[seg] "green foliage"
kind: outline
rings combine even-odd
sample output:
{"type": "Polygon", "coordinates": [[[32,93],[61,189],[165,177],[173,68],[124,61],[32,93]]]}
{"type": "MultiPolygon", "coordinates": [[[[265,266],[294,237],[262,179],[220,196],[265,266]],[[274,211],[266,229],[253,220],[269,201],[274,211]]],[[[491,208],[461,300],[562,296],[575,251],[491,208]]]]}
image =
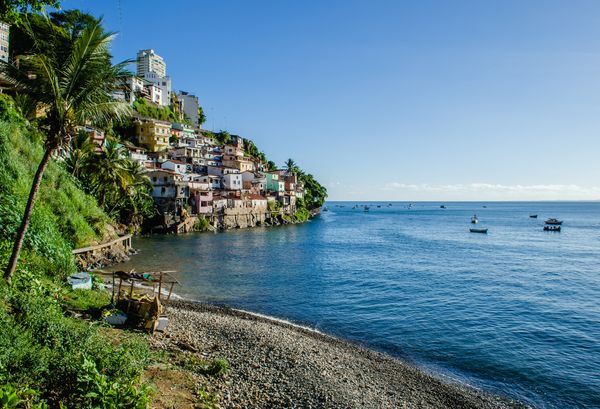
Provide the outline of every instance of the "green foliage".
{"type": "Polygon", "coordinates": [[[297,222],[304,222],[308,220],[310,216],[310,215],[309,211],[305,208],[296,206],[298,210],[294,213],[294,220],[297,222]]]}
{"type": "Polygon", "coordinates": [[[107,138],[106,142],[100,152],[95,152],[91,143],[81,143],[78,138],[75,138],[69,149],[65,164],[66,168],[78,178],[87,192],[93,195],[108,214],[123,223],[133,225],[141,225],[144,217],[152,217],[155,213],[154,203],[151,194],[152,185],[143,168],[136,162],[126,158],[126,148],[113,138],[107,138]]]}
{"type": "Polygon", "coordinates": [[[217,142],[222,145],[228,144],[231,140],[231,136],[229,132],[222,130],[218,131],[220,132],[214,133],[214,137],[217,142]]]}
{"type": "Polygon", "coordinates": [[[68,403],[69,407],[89,407],[96,397],[86,395],[92,392],[132,406],[104,406],[109,407],[144,407],[147,402],[147,394],[144,387],[137,388],[142,371],[149,358],[149,353],[146,345],[141,338],[131,336],[117,344],[113,340],[101,333],[97,327],[82,321],[65,317],[59,301],[61,288],[20,267],[11,287],[0,286],[0,345],[0,382],[38,390],[40,397],[56,408],[60,403],[68,403]],[[91,367],[92,363],[94,369],[101,375],[99,379],[93,378],[96,374],[91,367]]]}
{"type": "Polygon", "coordinates": [[[287,171],[293,173],[297,173],[299,169],[297,165],[294,160],[290,158],[285,163],[285,165],[284,165],[287,171]]]}
{"type": "Polygon", "coordinates": [[[278,212],[281,208],[281,206],[279,202],[272,200],[274,201],[268,201],[267,206],[268,210],[272,212],[278,212]]]}
{"type": "Polygon", "coordinates": [[[0,409],[15,409],[19,408],[42,409],[46,409],[47,405],[43,402],[37,402],[39,393],[31,388],[20,388],[16,387],[11,384],[6,384],[1,386],[0,387],[0,409]]]}
{"type": "Polygon", "coordinates": [[[46,6],[57,8],[59,7],[59,0],[4,0],[0,2],[0,20],[13,24],[18,24],[21,22],[23,14],[29,11],[39,12],[44,10],[46,6]]]}
{"type": "Polygon", "coordinates": [[[228,361],[223,358],[217,358],[212,360],[208,360],[201,358],[194,354],[189,354],[187,353],[183,355],[183,359],[178,363],[183,368],[200,374],[218,377],[225,375],[230,369],[228,361]]]}
{"type": "Polygon", "coordinates": [[[0,94],[0,121],[12,122],[17,123],[22,122],[22,118],[19,113],[12,98],[5,94],[0,94]]]}
{"type": "Polygon", "coordinates": [[[179,122],[179,119],[177,115],[170,107],[166,106],[161,107],[148,102],[146,99],[141,98],[135,100],[133,104],[133,109],[137,112],[142,116],[170,122],[179,122]]]}
{"type": "Polygon", "coordinates": [[[305,174],[301,171],[298,175],[298,179],[303,183],[305,192],[304,202],[307,209],[312,209],[317,208],[322,206],[327,196],[327,192],[326,188],[319,183],[311,174],[305,174]]]}
{"type": "Polygon", "coordinates": [[[149,396],[147,388],[143,385],[137,390],[134,382],[122,383],[111,381],[108,376],[98,371],[96,363],[88,357],[83,358],[82,372],[78,378],[78,393],[82,398],[81,406],[86,407],[117,408],[140,409],[147,408],[149,401],[149,396]]]}
{"type": "Polygon", "coordinates": [[[270,160],[267,163],[267,167],[269,171],[272,171],[277,170],[277,166],[275,162],[270,160]]]}
{"type": "MultiPolygon", "coordinates": [[[[35,207],[30,225],[25,238],[25,249],[30,255],[22,258],[29,268],[47,269],[50,274],[67,274],[75,271],[75,266],[70,251],[73,247],[79,247],[102,240],[106,232],[106,226],[110,221],[103,211],[98,207],[94,199],[81,191],[78,186],[78,182],[59,165],[51,161],[43,179],[38,202],[35,207]]],[[[19,225],[28,195],[32,179],[43,152],[42,135],[33,128],[28,127],[21,121],[0,121],[0,198],[0,242],[12,240],[19,225]]],[[[0,257],[0,267],[5,265],[0,257]]],[[[0,116],[6,111],[0,109],[0,116]]],[[[10,247],[7,243],[3,247],[10,247]]]]}
{"type": "Polygon", "coordinates": [[[62,301],[63,307],[69,310],[84,311],[95,309],[100,309],[110,304],[110,295],[108,292],[101,290],[89,290],[77,289],[75,290],[68,290],[63,294],[62,301]]]}
{"type": "Polygon", "coordinates": [[[197,231],[204,232],[209,230],[210,223],[209,223],[208,219],[207,219],[203,217],[199,217],[197,221],[194,226],[194,230],[197,231]]]}
{"type": "Polygon", "coordinates": [[[222,358],[217,358],[210,362],[206,368],[205,373],[212,376],[222,376],[226,374],[229,370],[229,364],[227,360],[222,358]]]}
{"type": "Polygon", "coordinates": [[[202,107],[200,105],[198,108],[198,125],[201,125],[205,123],[207,118],[206,119],[206,115],[205,115],[202,107]]]}

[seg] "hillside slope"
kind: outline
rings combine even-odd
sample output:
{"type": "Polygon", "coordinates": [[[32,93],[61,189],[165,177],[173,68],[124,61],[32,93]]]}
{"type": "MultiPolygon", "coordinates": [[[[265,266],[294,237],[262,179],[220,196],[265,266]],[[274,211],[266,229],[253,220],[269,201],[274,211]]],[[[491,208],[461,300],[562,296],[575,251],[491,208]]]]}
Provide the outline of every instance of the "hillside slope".
{"type": "MultiPolygon", "coordinates": [[[[78,182],[57,163],[52,160],[45,174],[25,241],[25,253],[21,257],[29,262],[35,262],[37,258],[43,258],[43,265],[50,264],[55,270],[52,275],[58,273],[66,274],[75,268],[70,250],[74,248],[102,241],[114,235],[109,218],[98,206],[94,198],[84,193],[78,186],[78,182]]],[[[12,240],[19,225],[28,196],[33,177],[43,153],[42,135],[33,127],[27,124],[15,111],[11,101],[3,97],[0,101],[0,265],[4,265],[12,244],[12,240]]]]}

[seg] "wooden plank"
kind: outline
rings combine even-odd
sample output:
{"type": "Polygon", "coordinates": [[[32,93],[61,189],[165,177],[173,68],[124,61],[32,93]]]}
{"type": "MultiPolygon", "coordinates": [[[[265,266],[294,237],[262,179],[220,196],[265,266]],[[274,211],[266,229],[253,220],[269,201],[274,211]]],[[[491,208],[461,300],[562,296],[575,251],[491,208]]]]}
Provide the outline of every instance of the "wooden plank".
{"type": "MultiPolygon", "coordinates": [[[[126,242],[132,238],[132,234],[128,234],[120,237],[109,242],[96,245],[82,248],[73,250],[72,253],[74,255],[88,252],[100,249],[111,246],[124,241],[126,242]]],[[[126,247],[130,247],[130,240],[129,245],[125,245],[126,247]]]]}

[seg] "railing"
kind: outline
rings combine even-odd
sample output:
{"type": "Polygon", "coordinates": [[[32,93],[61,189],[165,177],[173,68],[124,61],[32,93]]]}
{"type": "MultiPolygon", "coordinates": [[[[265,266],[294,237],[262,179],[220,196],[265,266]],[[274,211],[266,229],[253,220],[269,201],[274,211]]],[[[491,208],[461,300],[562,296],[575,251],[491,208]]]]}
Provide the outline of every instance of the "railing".
{"type": "Polygon", "coordinates": [[[127,250],[131,248],[131,242],[132,234],[129,234],[122,236],[109,242],[73,250],[71,254],[77,255],[85,253],[95,253],[96,251],[111,247],[119,244],[123,246],[127,250]]]}

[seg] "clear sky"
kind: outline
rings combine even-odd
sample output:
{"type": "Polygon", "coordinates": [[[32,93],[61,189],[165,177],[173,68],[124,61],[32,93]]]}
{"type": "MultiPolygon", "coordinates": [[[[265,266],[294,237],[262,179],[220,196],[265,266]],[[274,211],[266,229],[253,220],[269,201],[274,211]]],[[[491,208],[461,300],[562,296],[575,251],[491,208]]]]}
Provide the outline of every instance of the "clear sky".
{"type": "Polygon", "coordinates": [[[281,165],[290,156],[328,188],[332,200],[467,200],[600,199],[600,1],[482,1],[320,0],[295,1],[277,0],[201,1],[63,0],[63,9],[79,8],[104,17],[108,29],[120,32],[112,50],[117,60],[135,57],[137,49],[152,48],[165,59],[174,87],[197,94],[208,117],[205,129],[223,129],[253,139],[269,158],[281,165]]]}

